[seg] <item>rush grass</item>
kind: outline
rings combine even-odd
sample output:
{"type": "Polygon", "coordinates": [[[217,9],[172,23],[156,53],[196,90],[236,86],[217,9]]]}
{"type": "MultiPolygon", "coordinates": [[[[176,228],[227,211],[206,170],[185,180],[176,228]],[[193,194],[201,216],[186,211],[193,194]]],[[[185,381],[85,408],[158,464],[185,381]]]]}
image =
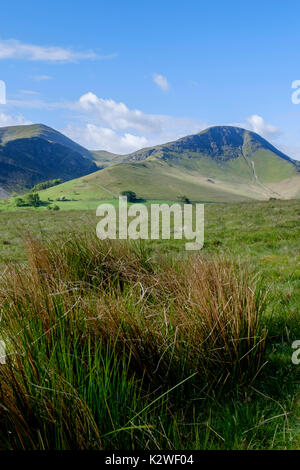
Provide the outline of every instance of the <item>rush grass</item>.
{"type": "Polygon", "coordinates": [[[27,237],[27,263],[8,265],[0,280],[1,338],[6,344],[6,364],[0,366],[0,449],[156,449],[289,448],[297,445],[296,422],[291,413],[296,407],[294,395],[283,401],[282,394],[293,388],[294,378],[281,381],[269,351],[268,326],[264,319],[269,295],[258,276],[245,265],[222,257],[200,254],[181,259],[164,255],[140,243],[101,242],[93,235],[84,233],[45,242],[27,237]],[[273,375],[282,384],[277,396],[271,386],[273,375]]]}

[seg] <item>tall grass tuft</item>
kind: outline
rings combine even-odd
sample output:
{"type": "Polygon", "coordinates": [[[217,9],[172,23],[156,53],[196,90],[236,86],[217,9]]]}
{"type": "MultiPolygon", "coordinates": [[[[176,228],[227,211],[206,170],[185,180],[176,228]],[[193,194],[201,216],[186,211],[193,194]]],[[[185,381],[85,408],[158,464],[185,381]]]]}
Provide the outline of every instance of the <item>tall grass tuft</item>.
{"type": "Polygon", "coordinates": [[[192,256],[184,260],[173,260],[149,251],[145,245],[116,242],[101,242],[93,235],[81,235],[62,240],[44,243],[29,237],[27,244],[27,264],[10,266],[0,280],[0,296],[1,310],[0,335],[7,348],[6,365],[0,365],[0,446],[4,449],[101,449],[178,448],[186,445],[185,440],[194,439],[194,445],[201,446],[198,425],[187,434],[179,430],[178,420],[185,422],[202,413],[201,402],[209,393],[224,392],[229,385],[249,383],[259,372],[264,357],[266,333],[261,323],[266,297],[258,282],[245,266],[214,257],[192,256]]]}

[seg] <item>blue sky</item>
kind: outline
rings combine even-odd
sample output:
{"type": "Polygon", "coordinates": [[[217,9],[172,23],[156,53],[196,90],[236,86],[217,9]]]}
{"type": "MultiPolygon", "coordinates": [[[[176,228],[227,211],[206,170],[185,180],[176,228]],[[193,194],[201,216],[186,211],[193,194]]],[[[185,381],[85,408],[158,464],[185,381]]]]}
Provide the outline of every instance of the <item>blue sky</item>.
{"type": "Polygon", "coordinates": [[[278,2],[263,0],[245,3],[238,1],[217,1],[213,2],[165,0],[147,2],[131,0],[90,1],[15,1],[6,3],[1,15],[0,46],[0,79],[6,83],[6,104],[0,104],[0,126],[41,122],[64,132],[75,140],[89,148],[105,149],[119,153],[126,153],[145,146],[173,140],[184,135],[197,132],[210,125],[236,124],[258,132],[292,157],[300,159],[300,105],[292,103],[293,82],[300,78],[300,3],[295,1],[278,2]]]}

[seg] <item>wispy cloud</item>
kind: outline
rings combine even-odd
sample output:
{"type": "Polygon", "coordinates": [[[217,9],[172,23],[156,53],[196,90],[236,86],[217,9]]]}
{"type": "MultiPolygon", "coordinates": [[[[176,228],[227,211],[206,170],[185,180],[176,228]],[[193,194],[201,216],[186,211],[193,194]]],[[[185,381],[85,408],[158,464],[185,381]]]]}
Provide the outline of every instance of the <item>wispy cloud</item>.
{"type": "Polygon", "coordinates": [[[166,77],[160,74],[154,73],[153,76],[153,80],[156,85],[163,91],[165,92],[169,90],[170,86],[170,85],[166,77]]]}
{"type": "Polygon", "coordinates": [[[17,91],[19,91],[19,93],[27,95],[40,95],[40,93],[36,91],[32,90],[21,89],[17,91]]]}
{"type": "Polygon", "coordinates": [[[44,81],[51,80],[52,78],[51,76],[47,75],[37,75],[33,77],[35,81],[44,81]]]}
{"type": "Polygon", "coordinates": [[[32,61],[41,61],[61,63],[68,62],[74,62],[82,59],[105,59],[114,57],[116,54],[106,55],[99,55],[92,51],[74,51],[73,49],[69,48],[53,46],[43,46],[23,43],[20,41],[13,39],[7,40],[0,40],[0,59],[20,59],[32,61]]]}
{"type": "Polygon", "coordinates": [[[37,96],[36,99],[32,94],[32,98],[29,95],[27,99],[13,99],[7,100],[7,107],[22,109],[33,109],[48,110],[48,111],[60,109],[71,109],[76,106],[70,102],[64,101],[52,102],[43,100],[37,96]]]}
{"type": "Polygon", "coordinates": [[[32,122],[28,120],[25,119],[23,115],[20,114],[15,116],[16,115],[10,115],[0,111],[0,127],[2,127],[18,125],[32,124],[32,122]]]}

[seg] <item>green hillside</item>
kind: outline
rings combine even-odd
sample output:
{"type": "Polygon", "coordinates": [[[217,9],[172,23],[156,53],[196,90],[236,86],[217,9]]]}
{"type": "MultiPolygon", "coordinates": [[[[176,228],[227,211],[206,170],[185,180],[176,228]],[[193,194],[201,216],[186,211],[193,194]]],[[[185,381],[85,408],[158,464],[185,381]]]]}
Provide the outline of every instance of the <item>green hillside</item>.
{"type": "Polygon", "coordinates": [[[207,129],[196,135],[183,138],[173,142],[139,151],[122,157],[123,163],[112,165],[119,157],[111,154],[108,155],[109,166],[100,171],[47,190],[40,195],[44,198],[63,195],[68,199],[76,198],[81,201],[101,199],[119,195],[122,190],[134,190],[140,198],[155,199],[176,200],[179,195],[185,195],[194,201],[223,202],[254,200],[266,200],[270,198],[285,199],[300,197],[300,182],[299,163],[291,159],[255,133],[230,126],[220,126],[207,129]]]}
{"type": "Polygon", "coordinates": [[[38,182],[60,177],[67,182],[40,192],[41,199],[45,201],[64,200],[63,207],[76,207],[85,208],[89,200],[94,208],[96,201],[118,197],[122,190],[134,190],[138,197],[150,200],[177,200],[178,196],[185,195],[192,201],[223,202],[276,199],[300,198],[300,163],[291,159],[257,134],[240,128],[229,126],[216,126],[191,136],[187,136],[176,141],[145,149],[123,156],[104,151],[89,151],[47,126],[35,125],[0,129],[0,188],[7,190],[11,188],[26,190],[38,182]]]}

